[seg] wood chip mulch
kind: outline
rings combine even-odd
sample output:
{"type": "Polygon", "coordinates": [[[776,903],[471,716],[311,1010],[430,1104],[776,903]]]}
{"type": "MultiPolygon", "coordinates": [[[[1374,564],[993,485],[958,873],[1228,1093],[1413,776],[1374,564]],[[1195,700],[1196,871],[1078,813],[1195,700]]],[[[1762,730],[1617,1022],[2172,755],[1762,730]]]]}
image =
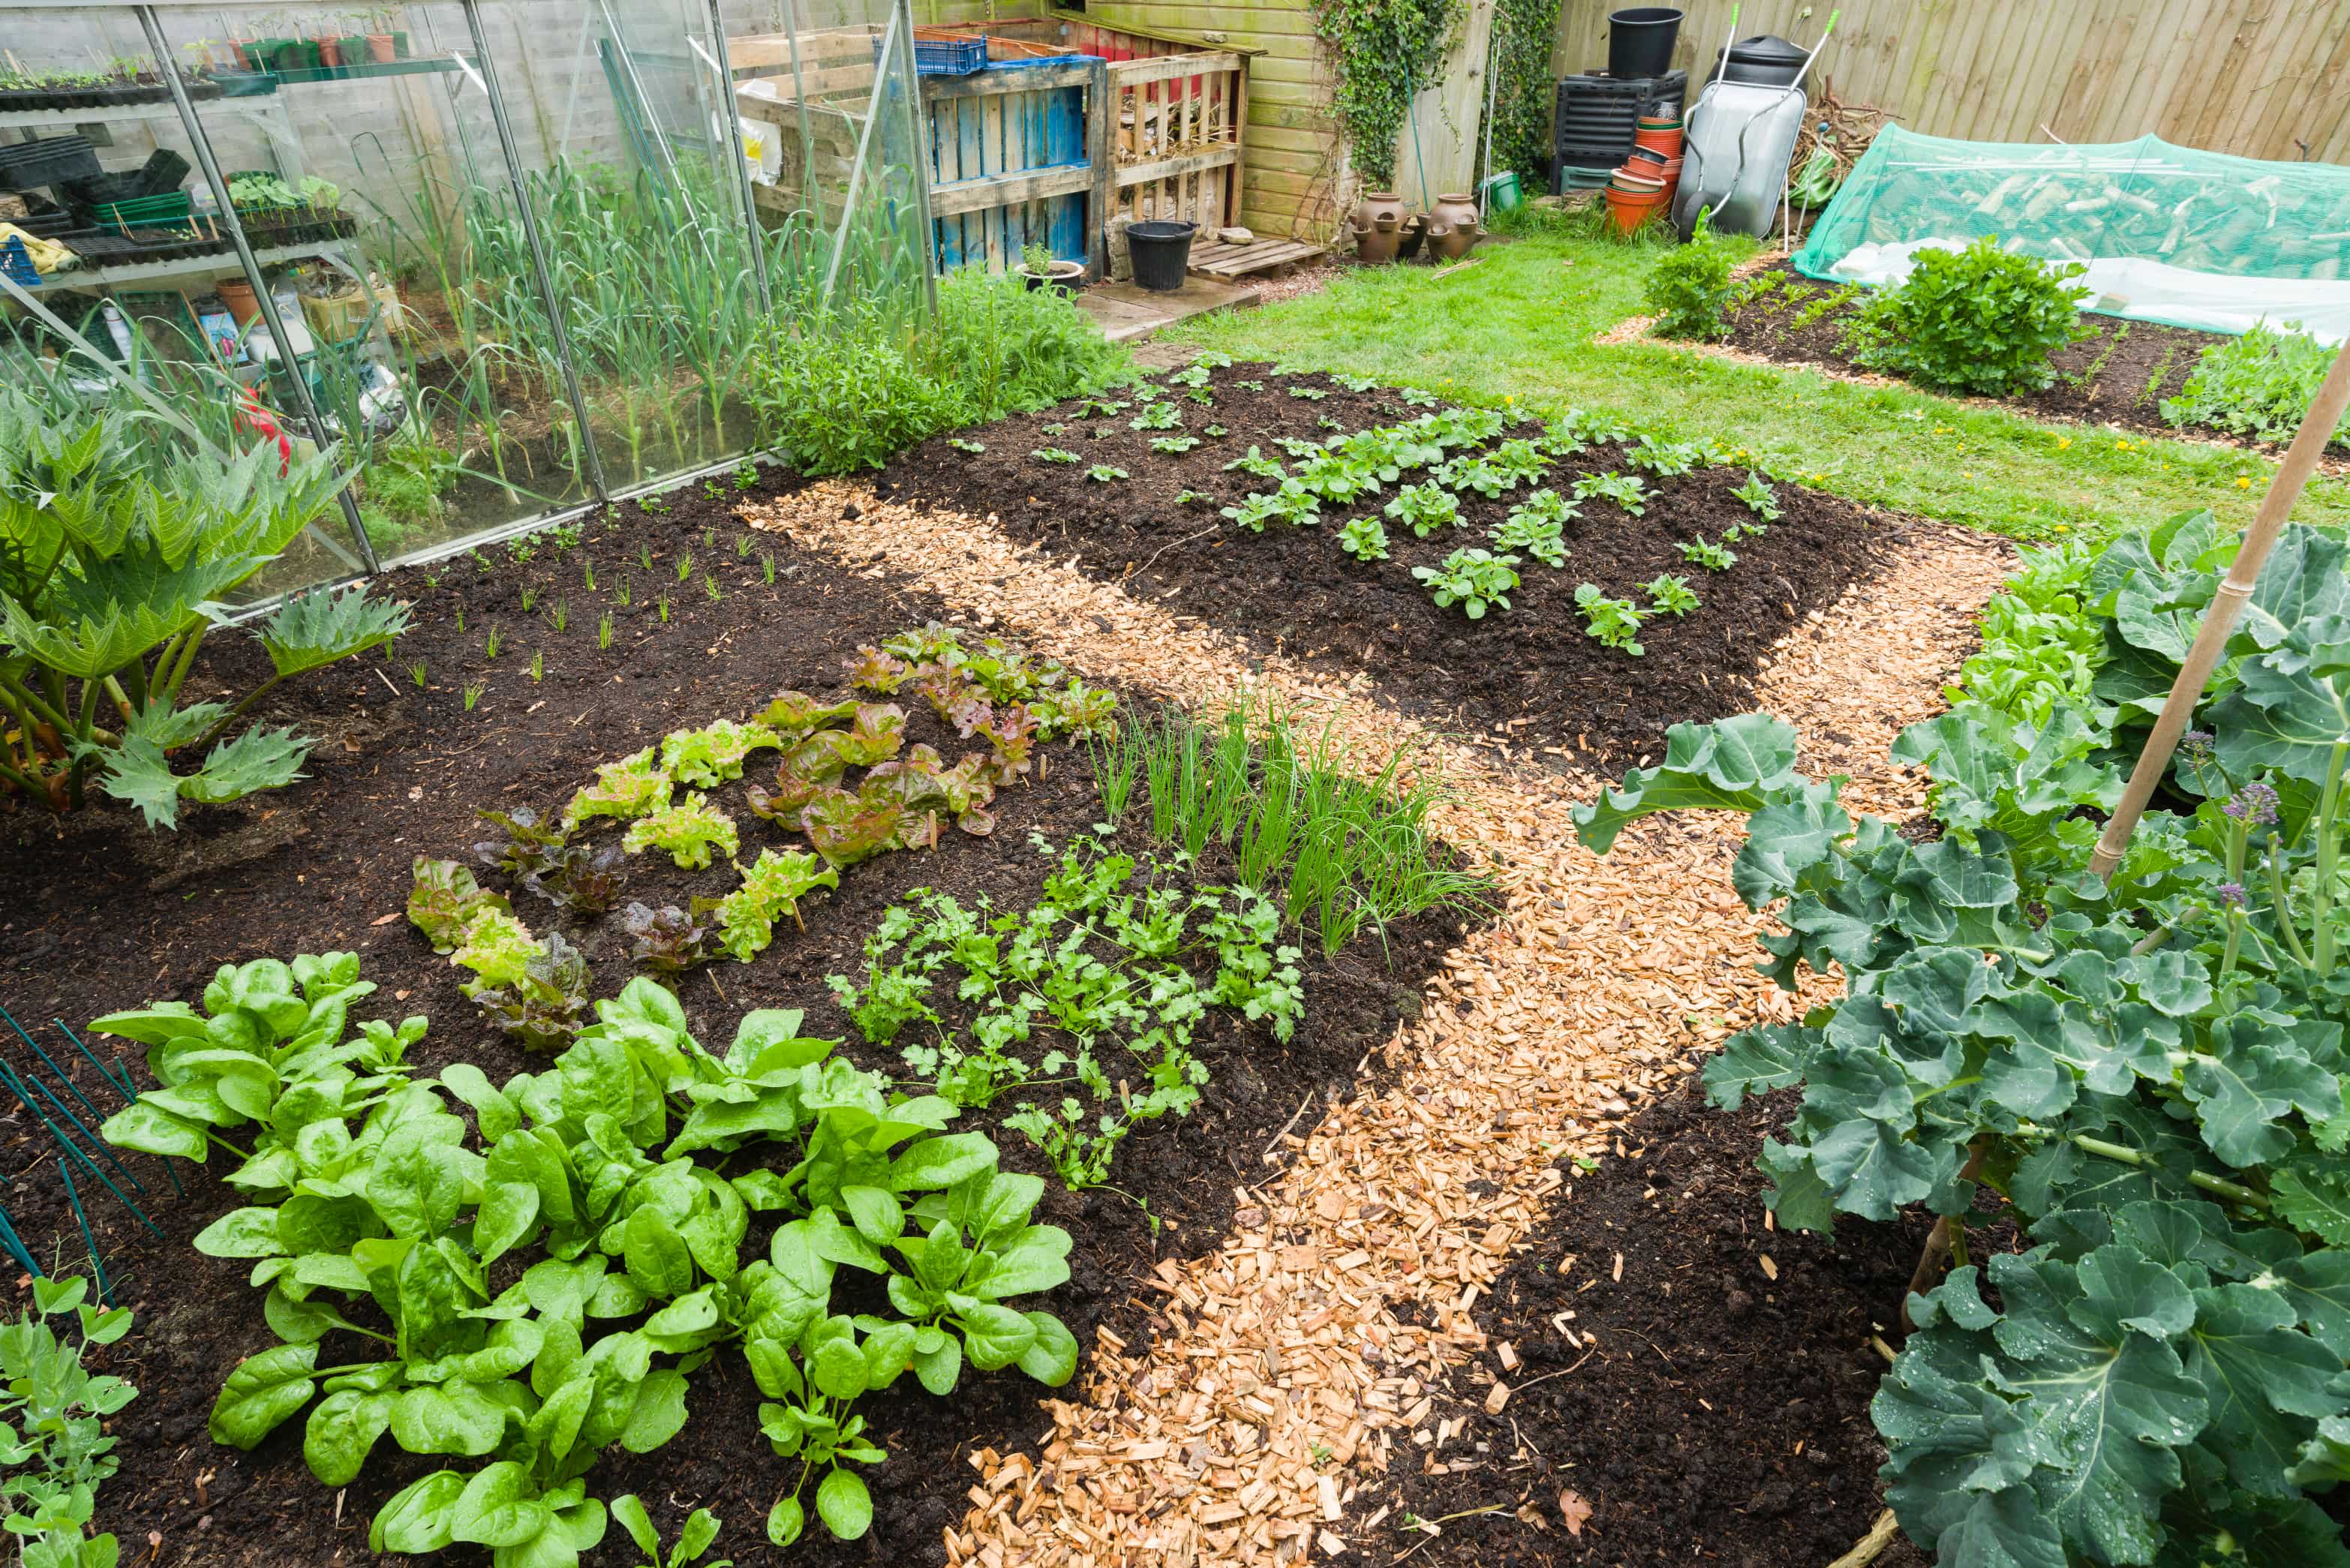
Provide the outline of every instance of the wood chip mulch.
{"type": "MultiPolygon", "coordinates": [[[[1037,546],[1017,546],[987,521],[881,502],[861,486],[835,481],[742,512],[747,521],[865,571],[910,574],[979,628],[999,628],[1082,672],[1198,707],[1272,696],[1309,724],[1334,722],[1356,765],[1372,768],[1398,751],[1451,788],[1434,827],[1486,865],[1506,900],[1503,918],[1449,955],[1416,1023],[1400,1023],[1384,1052],[1400,1071],[1390,1088],[1301,1117],[1262,1157],[1263,1179],[1240,1189],[1235,1231],[1216,1253],[1159,1265],[1155,1345],[1128,1345],[1105,1333],[1081,1398],[1042,1401],[1052,1420],[1035,1454],[975,1451],[969,1515],[944,1542],[948,1563],[1008,1568],[1277,1564],[1368,1551],[1374,1520],[1349,1516],[1349,1505],[1432,1420],[1432,1386],[1441,1371],[1486,1347],[1467,1310],[1526,1240],[1569,1155],[1622,1153],[1617,1128],[1721,1038],[1759,1020],[1789,1020],[1809,999],[1781,994],[1750,968],[1757,924],[1728,884],[1739,825],[1716,814],[1656,819],[1630,829],[1604,861],[1575,846],[1565,812],[1603,784],[1524,745],[1440,735],[1380,706],[1371,673],[1339,682],[1092,579],[1037,546]]],[[[1918,781],[1885,759],[1893,735],[1941,705],[1941,687],[1973,645],[1972,618],[2013,562],[2003,543],[1928,524],[1896,542],[1888,566],[1792,632],[1761,681],[1762,705],[1799,727],[1807,770],[1849,773],[1854,807],[1900,816],[1919,804],[1918,781]]]]}

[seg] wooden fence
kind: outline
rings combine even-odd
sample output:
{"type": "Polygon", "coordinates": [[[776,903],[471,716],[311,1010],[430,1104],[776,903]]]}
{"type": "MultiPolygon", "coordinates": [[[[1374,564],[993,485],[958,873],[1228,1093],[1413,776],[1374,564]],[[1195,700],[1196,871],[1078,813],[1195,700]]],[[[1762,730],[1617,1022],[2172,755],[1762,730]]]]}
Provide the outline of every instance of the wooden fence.
{"type": "MultiPolygon", "coordinates": [[[[1817,67],[1843,101],[1865,100],[1890,111],[1909,130],[1958,139],[2018,142],[2103,142],[2155,133],[2174,143],[2260,159],[2350,161],[2350,0],[2082,0],[2061,5],[2043,0],[1841,0],[1841,19],[1817,67]]],[[[1609,0],[1562,0],[1554,66],[1563,75],[1605,65],[1609,0]]],[[[1695,77],[1710,67],[1730,30],[1731,0],[1679,0],[1687,13],[1674,60],[1695,77]]],[[[1809,47],[1829,9],[1777,0],[1759,6],[1750,1],[1740,15],[1739,36],[1773,31],[1809,47]]]]}

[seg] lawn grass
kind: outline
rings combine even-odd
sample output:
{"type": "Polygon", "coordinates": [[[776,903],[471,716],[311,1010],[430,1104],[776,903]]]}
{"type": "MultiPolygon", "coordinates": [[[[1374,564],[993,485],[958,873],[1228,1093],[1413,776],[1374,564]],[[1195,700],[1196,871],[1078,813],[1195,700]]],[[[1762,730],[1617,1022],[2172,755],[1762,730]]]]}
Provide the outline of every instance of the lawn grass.
{"type": "MultiPolygon", "coordinates": [[[[1801,369],[1742,365],[1654,342],[1597,347],[1590,339],[1640,310],[1641,280],[1656,250],[1550,232],[1482,247],[1476,265],[1439,279],[1425,266],[1367,268],[1347,273],[1325,291],[1250,312],[1221,312],[1183,324],[1167,336],[1232,354],[1427,388],[1454,400],[1553,413],[1571,405],[1607,412],[1662,436],[1744,448],[1812,484],[1854,500],[2033,540],[2086,533],[2096,536],[2205,506],[2238,525],[2250,520],[2274,462],[2251,452],[2090,426],[2043,421],[1905,389],[1869,389],[1801,369]]],[[[2295,511],[2302,520],[2350,524],[2350,483],[2320,478],[2295,511]]]]}

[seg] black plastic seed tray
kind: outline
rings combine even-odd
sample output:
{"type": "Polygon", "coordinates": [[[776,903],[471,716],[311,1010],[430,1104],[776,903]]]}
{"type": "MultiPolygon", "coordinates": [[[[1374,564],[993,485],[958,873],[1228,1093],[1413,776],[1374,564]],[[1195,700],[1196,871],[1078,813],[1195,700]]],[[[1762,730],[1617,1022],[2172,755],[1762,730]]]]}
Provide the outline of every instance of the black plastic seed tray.
{"type": "Polygon", "coordinates": [[[70,134],[0,146],[0,188],[21,189],[49,185],[64,181],[98,177],[101,171],[94,147],[85,136],[70,134]]]}
{"type": "MultiPolygon", "coordinates": [[[[43,87],[0,89],[0,110],[17,111],[118,107],[167,101],[171,96],[168,84],[160,80],[151,83],[115,83],[92,87],[43,87]]],[[[201,79],[187,83],[190,99],[198,101],[222,97],[223,88],[220,83],[201,79]]]]}
{"type": "Polygon", "coordinates": [[[73,230],[55,238],[78,254],[99,265],[123,265],[151,262],[185,260],[225,252],[231,248],[229,242],[183,229],[140,228],[120,233],[93,229],[73,230]]]}

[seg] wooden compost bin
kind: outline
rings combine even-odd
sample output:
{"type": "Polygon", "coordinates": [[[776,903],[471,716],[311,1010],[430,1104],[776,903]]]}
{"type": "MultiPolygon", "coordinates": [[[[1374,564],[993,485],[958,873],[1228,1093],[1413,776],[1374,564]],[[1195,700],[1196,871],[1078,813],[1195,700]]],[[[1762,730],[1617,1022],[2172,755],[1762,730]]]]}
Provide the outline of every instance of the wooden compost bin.
{"type": "MultiPolygon", "coordinates": [[[[998,271],[1017,263],[1025,245],[1041,243],[1057,258],[1083,261],[1094,278],[1106,269],[1105,226],[1111,217],[1187,219],[1210,231],[1237,222],[1248,56],[1092,24],[1075,15],[940,29],[988,37],[996,64],[969,76],[921,78],[931,206],[940,266],[979,264],[998,271]]],[[[778,127],[784,164],[775,186],[759,188],[761,206],[778,213],[802,206],[835,220],[874,87],[873,26],[803,33],[798,39],[810,147],[803,156],[789,38],[780,35],[734,39],[729,52],[737,75],[742,114],[778,127]]]]}

